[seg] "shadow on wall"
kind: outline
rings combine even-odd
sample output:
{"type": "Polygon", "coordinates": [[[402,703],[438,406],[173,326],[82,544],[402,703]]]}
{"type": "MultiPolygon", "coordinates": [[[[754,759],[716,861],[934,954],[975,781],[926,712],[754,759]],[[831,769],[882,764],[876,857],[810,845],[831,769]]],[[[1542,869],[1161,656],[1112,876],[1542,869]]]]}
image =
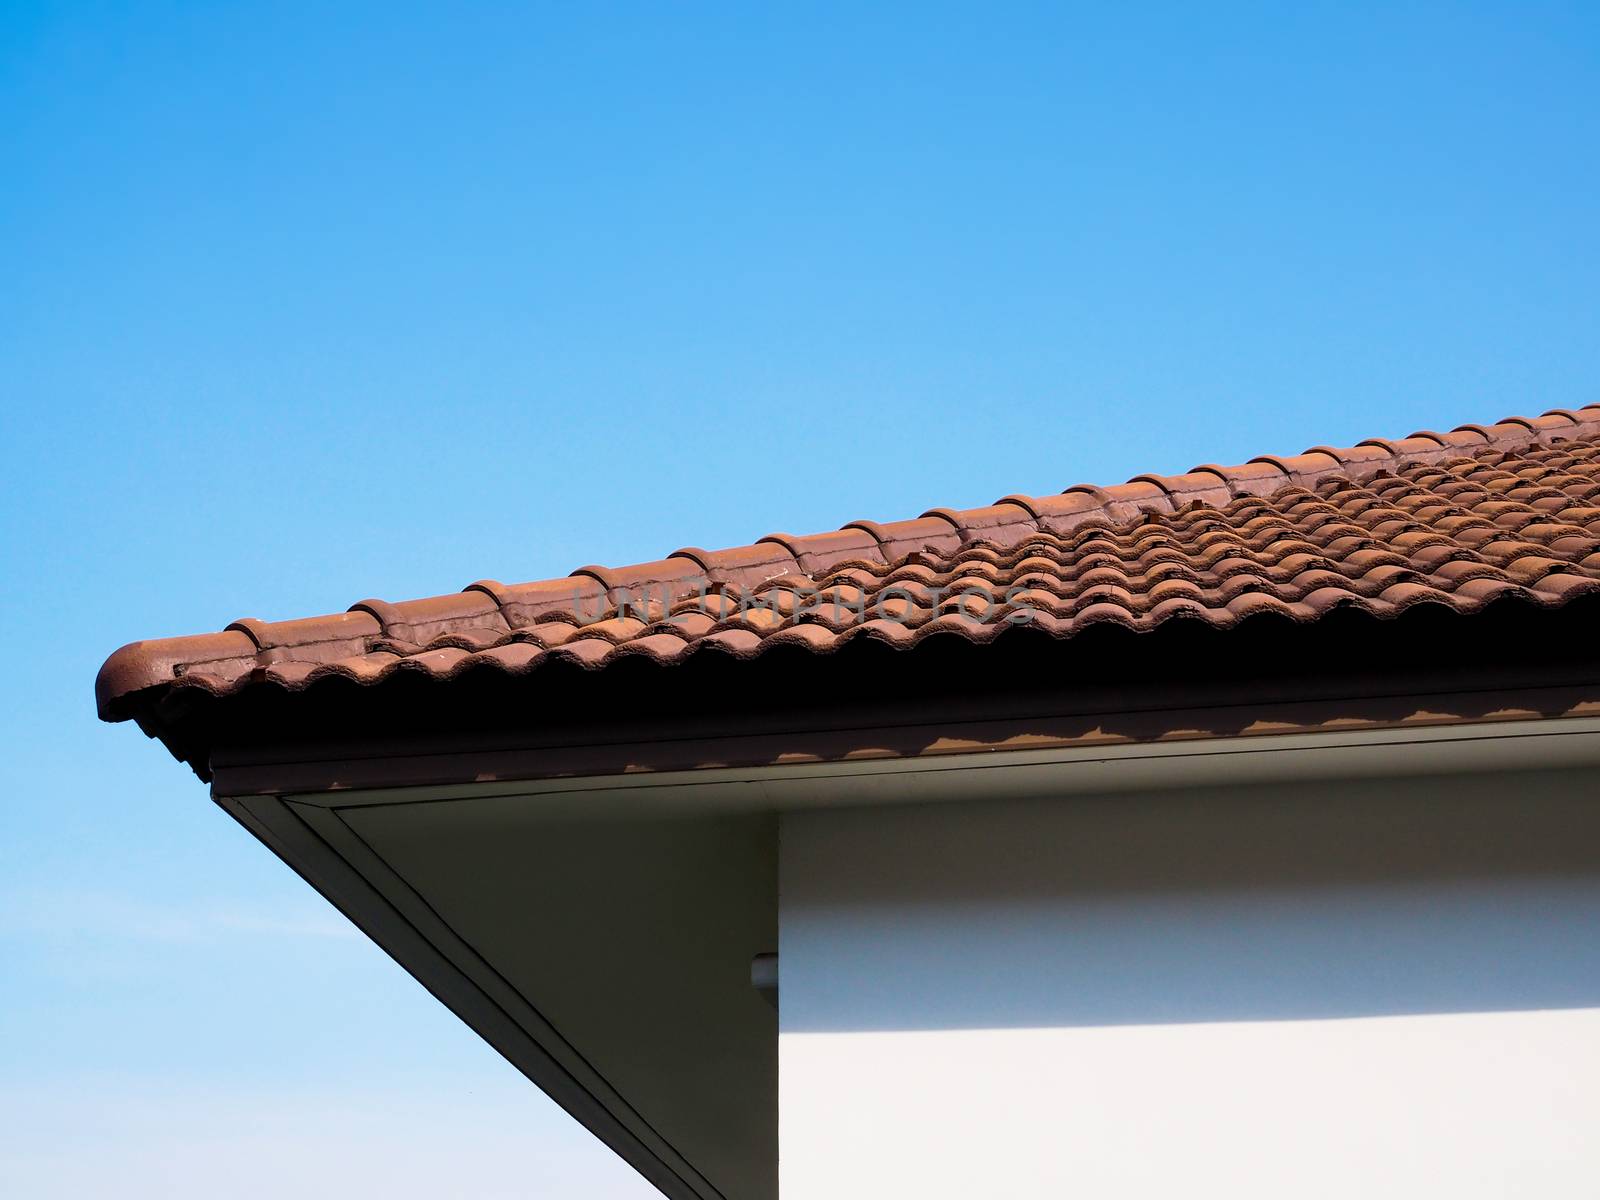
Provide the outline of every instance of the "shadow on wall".
{"type": "Polygon", "coordinates": [[[782,838],[782,1031],[787,1032],[1080,1026],[1305,1019],[1600,1006],[1600,805],[1584,772],[1551,772],[1286,786],[1021,803],[796,813],[785,817],[782,838]]]}

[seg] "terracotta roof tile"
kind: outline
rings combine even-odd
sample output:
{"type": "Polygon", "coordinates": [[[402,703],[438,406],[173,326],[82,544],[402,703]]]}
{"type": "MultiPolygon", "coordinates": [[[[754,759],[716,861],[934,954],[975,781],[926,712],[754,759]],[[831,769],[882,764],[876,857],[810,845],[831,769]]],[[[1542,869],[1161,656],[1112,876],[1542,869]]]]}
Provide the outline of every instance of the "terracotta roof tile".
{"type": "Polygon", "coordinates": [[[795,560],[802,576],[819,578],[840,563],[852,561],[867,561],[883,565],[885,561],[878,549],[878,539],[865,529],[847,527],[836,531],[797,537],[782,533],[766,535],[761,542],[775,542],[783,546],[795,560]]]}
{"type": "Polygon", "coordinates": [[[1318,446],[1294,456],[1262,455],[1240,466],[1206,465],[1177,476],[1146,474],[1117,486],[1075,485],[1054,496],[1013,495],[977,509],[933,509],[907,521],[854,521],[837,531],[800,536],[779,533],[724,551],[683,548],[658,561],[619,568],[585,566],[566,578],[511,585],[481,580],[460,593],[405,602],[361,601],[345,613],[288,621],[239,620],[220,633],[133,643],[110,656],[96,683],[101,716],[114,721],[134,715],[140,697],[189,688],[219,696],[258,686],[298,691],[329,675],[373,685],[401,671],[445,679],[475,668],[522,674],[555,657],[593,669],[630,656],[668,664],[707,651],[745,658],[782,645],[824,654],[860,637],[903,648],[931,636],[958,636],[980,644],[1021,623],[1064,638],[1103,621],[1143,631],[1170,620],[1199,620],[1221,629],[1265,615],[1304,624],[1345,605],[1386,617],[1421,603],[1469,613],[1510,595],[1547,608],[1600,589],[1600,405],[1345,447],[1318,446]]]}

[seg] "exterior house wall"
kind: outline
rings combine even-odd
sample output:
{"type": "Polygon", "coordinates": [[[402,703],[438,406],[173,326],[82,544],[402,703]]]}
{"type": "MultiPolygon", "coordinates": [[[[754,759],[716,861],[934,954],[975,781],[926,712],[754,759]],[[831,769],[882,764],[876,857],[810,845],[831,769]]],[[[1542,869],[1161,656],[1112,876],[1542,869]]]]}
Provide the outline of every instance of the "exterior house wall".
{"type": "Polygon", "coordinates": [[[1600,812],[1587,771],[1388,779],[787,813],[780,828],[780,1177],[783,1200],[883,1195],[1166,1197],[1591,1195],[1600,1162],[1600,812]]]}

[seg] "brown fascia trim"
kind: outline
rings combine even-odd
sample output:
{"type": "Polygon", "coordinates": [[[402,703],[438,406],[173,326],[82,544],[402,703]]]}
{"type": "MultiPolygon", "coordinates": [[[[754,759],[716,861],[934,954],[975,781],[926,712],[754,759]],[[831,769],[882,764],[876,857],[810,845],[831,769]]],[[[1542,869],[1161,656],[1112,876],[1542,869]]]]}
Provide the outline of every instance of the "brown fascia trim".
{"type": "Polygon", "coordinates": [[[258,689],[218,700],[197,692],[153,694],[139,722],[226,796],[954,754],[998,749],[1114,745],[1184,739],[1560,717],[1600,710],[1600,647],[1589,633],[1600,614],[1600,597],[1585,597],[1552,611],[1508,599],[1469,617],[1436,605],[1420,605],[1390,620],[1341,609],[1305,626],[1266,615],[1226,631],[1179,620],[1144,634],[1104,625],[1062,642],[1021,626],[984,647],[951,636],[900,651],[867,640],[825,659],[797,651],[746,662],[707,656],[674,667],[638,660],[598,672],[568,671],[523,678],[484,671],[443,683],[415,674],[369,689],[333,678],[297,694],[258,689]]]}
{"type": "Polygon", "coordinates": [[[324,748],[319,757],[278,762],[224,761],[213,766],[212,790],[215,797],[325,793],[349,790],[608,777],[640,773],[908,759],[1014,750],[1084,749],[1298,733],[1432,728],[1452,725],[1600,716],[1600,688],[1543,689],[1376,698],[1364,710],[1332,709],[1326,702],[1229,711],[1231,732],[1210,729],[1206,719],[1220,710],[1170,710],[1152,718],[1152,726],[1173,725],[1149,738],[1084,731],[1072,715],[1044,716],[1027,721],[936,724],[768,735],[739,735],[669,742],[598,743],[561,747],[450,748],[444,744],[420,750],[409,742],[383,747],[324,748]]]}

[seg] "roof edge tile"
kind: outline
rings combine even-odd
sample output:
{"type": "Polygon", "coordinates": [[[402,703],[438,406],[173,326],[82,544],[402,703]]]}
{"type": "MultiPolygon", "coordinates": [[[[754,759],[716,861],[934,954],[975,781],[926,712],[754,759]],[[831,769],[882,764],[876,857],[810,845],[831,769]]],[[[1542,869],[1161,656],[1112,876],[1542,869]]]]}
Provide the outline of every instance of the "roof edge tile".
{"type": "Polygon", "coordinates": [[[228,630],[224,632],[137,641],[124,645],[107,658],[97,674],[95,688],[98,713],[102,720],[122,720],[133,714],[122,710],[120,702],[125,698],[149,688],[169,684],[194,663],[252,659],[258,650],[254,640],[242,630],[228,630]]]}

